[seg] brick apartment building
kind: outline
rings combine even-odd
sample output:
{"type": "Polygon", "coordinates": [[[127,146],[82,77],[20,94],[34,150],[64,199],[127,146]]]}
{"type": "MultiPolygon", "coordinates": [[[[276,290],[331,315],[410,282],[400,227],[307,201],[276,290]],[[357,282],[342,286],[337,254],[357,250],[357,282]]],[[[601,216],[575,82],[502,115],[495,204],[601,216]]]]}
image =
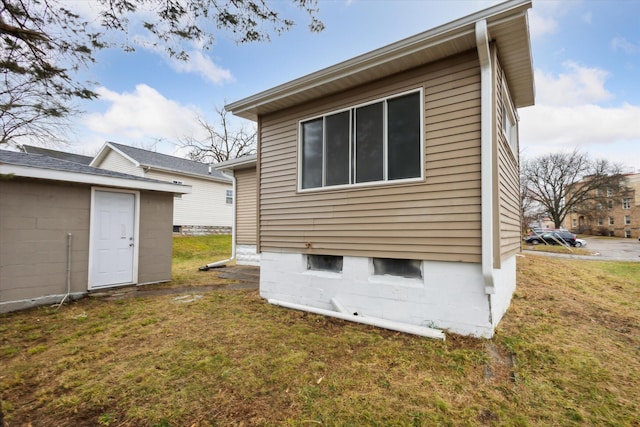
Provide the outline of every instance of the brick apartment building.
{"type": "Polygon", "coordinates": [[[625,183],[628,189],[624,194],[617,193],[610,189],[595,190],[600,192],[601,202],[596,203],[588,209],[578,209],[568,214],[562,226],[576,233],[632,238],[640,238],[640,173],[625,174],[625,183]]]}

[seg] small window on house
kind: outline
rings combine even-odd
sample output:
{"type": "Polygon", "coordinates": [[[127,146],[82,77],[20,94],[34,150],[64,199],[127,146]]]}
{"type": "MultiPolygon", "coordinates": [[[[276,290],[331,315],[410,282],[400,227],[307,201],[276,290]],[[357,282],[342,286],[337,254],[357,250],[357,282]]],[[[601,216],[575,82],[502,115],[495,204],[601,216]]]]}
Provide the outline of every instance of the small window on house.
{"type": "Polygon", "coordinates": [[[623,209],[630,209],[631,207],[631,199],[629,198],[624,198],[622,201],[622,205],[623,209]]]}
{"type": "Polygon", "coordinates": [[[624,224],[626,225],[630,225],[631,223],[631,216],[629,215],[625,215],[624,218],[624,224]]]}
{"type": "Polygon", "coordinates": [[[577,219],[573,218],[575,219],[572,219],[572,225],[574,228],[577,227],[577,219]]]}
{"type": "Polygon", "coordinates": [[[226,204],[232,204],[233,202],[233,190],[229,189],[227,189],[226,192],[226,204]]]}
{"type": "Polygon", "coordinates": [[[613,201],[611,200],[610,199],[607,203],[608,209],[613,209],[613,201]]]}
{"type": "Polygon", "coordinates": [[[418,260],[402,259],[373,258],[374,275],[389,275],[410,278],[415,278],[422,279],[422,262],[418,260]]]}
{"type": "Polygon", "coordinates": [[[609,225],[614,225],[614,219],[613,217],[609,217],[609,225]]]}
{"type": "Polygon", "coordinates": [[[597,222],[599,226],[600,225],[603,225],[603,220],[602,218],[598,218],[597,222]]]}
{"type": "Polygon", "coordinates": [[[631,238],[631,231],[627,230],[625,230],[625,238],[631,238]]]}
{"type": "Polygon", "coordinates": [[[319,255],[307,255],[307,269],[310,270],[321,271],[338,272],[336,273],[342,272],[343,266],[343,256],[319,255]]]}
{"type": "Polygon", "coordinates": [[[606,191],[607,198],[608,197],[612,197],[613,195],[613,190],[611,188],[607,188],[606,191]]]}
{"type": "Polygon", "coordinates": [[[174,225],[173,228],[173,233],[181,233],[181,226],[177,225],[174,225]]]}
{"type": "Polygon", "coordinates": [[[514,154],[517,155],[518,151],[518,138],[517,117],[513,108],[508,90],[506,85],[503,81],[503,98],[502,121],[502,131],[514,154]]]}

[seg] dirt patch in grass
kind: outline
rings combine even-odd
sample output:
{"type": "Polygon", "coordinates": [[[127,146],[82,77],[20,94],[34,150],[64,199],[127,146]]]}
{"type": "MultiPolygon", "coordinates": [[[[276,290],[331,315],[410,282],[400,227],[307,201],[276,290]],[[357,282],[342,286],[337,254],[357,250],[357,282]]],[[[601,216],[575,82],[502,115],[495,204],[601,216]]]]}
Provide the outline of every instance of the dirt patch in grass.
{"type": "Polygon", "coordinates": [[[199,426],[230,425],[638,425],[640,393],[640,264],[577,261],[529,255],[518,259],[518,287],[511,306],[492,341],[449,335],[444,342],[431,340],[269,305],[253,290],[203,292],[199,298],[178,300],[179,294],[117,300],[85,299],[59,308],[39,308],[0,316],[0,396],[7,425],[199,426]]]}

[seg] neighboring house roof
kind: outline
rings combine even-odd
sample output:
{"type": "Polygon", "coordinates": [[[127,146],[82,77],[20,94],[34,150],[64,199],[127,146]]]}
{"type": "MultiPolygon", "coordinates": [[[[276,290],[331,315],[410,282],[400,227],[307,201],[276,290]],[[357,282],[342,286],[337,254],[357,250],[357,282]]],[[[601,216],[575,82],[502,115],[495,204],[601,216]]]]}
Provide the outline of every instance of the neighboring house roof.
{"type": "Polygon", "coordinates": [[[247,155],[216,164],[215,168],[219,170],[231,170],[251,168],[256,166],[256,161],[257,157],[256,153],[251,155],[247,155]]]}
{"type": "Polygon", "coordinates": [[[0,150],[0,175],[11,175],[23,177],[81,183],[125,188],[158,191],[185,194],[192,192],[190,186],[175,184],[157,180],[140,177],[93,167],[70,161],[62,160],[44,155],[15,152],[0,150]]]}
{"type": "Polygon", "coordinates": [[[88,156],[77,154],[48,149],[41,147],[32,146],[28,145],[24,145],[20,148],[26,153],[33,154],[39,154],[63,160],[89,165],[93,159],[93,156],[88,156]]]}
{"type": "Polygon", "coordinates": [[[224,182],[230,182],[230,180],[212,166],[203,163],[182,158],[159,153],[112,142],[107,142],[93,160],[91,166],[98,166],[111,149],[119,153],[137,166],[147,169],[154,169],[169,172],[184,174],[206,179],[214,180],[224,182]]]}
{"type": "Polygon", "coordinates": [[[477,48],[475,26],[477,22],[486,21],[490,40],[496,42],[501,63],[505,71],[514,104],[517,108],[534,105],[533,68],[526,10],[531,7],[531,0],[511,0],[370,52],[227,105],[225,109],[235,115],[255,121],[259,115],[281,110],[295,105],[335,93],[450,56],[477,48]]]}

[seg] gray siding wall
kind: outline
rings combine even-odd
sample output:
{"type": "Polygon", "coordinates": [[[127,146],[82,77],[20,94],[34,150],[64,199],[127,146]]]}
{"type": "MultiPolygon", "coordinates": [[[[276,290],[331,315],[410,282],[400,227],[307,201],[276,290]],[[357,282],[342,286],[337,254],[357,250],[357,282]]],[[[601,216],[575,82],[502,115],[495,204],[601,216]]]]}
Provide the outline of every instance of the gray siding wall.
{"type": "Polygon", "coordinates": [[[333,96],[260,118],[259,183],[260,190],[259,245],[262,252],[293,252],[315,254],[345,255],[454,261],[480,262],[481,247],[480,166],[480,71],[476,51],[470,52],[430,64],[333,96]],[[298,121],[304,119],[420,87],[424,89],[425,114],[424,181],[416,183],[373,185],[369,187],[326,190],[303,193],[297,191],[298,121]]]}

